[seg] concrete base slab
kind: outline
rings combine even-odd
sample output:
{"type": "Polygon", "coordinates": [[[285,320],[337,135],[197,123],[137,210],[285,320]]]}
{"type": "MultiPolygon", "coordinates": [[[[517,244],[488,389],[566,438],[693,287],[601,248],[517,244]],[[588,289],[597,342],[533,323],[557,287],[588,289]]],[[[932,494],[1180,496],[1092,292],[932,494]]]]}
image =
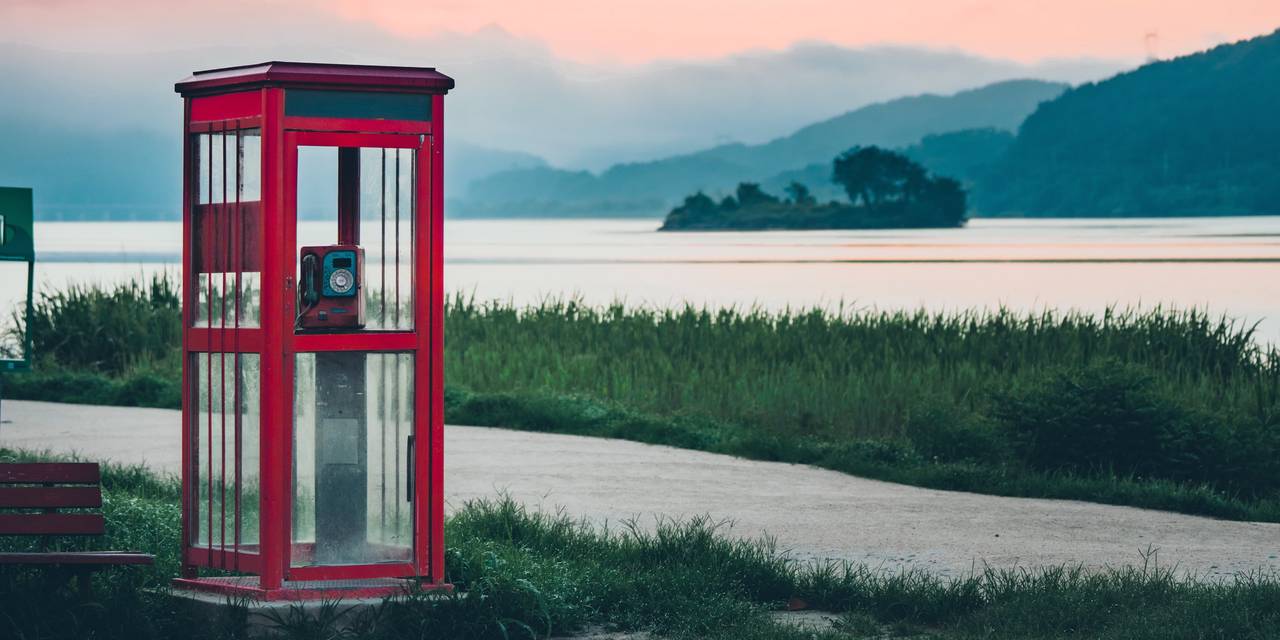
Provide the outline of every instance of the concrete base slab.
{"type": "Polygon", "coordinates": [[[177,589],[171,589],[164,593],[174,600],[175,608],[188,619],[202,623],[209,628],[229,631],[233,637],[242,629],[251,638],[268,637],[288,629],[306,629],[318,637],[326,637],[364,626],[377,612],[384,602],[385,598],[351,598],[336,600],[263,601],[211,593],[177,589]]]}

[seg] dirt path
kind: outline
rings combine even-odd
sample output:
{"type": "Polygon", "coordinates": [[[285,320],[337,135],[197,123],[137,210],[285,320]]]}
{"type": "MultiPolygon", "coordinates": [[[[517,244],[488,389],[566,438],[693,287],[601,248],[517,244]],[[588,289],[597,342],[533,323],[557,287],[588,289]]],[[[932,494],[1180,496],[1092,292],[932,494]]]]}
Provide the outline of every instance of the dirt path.
{"type": "MultiPolygon", "coordinates": [[[[1114,565],[1141,563],[1140,550],[1158,549],[1158,562],[1212,576],[1261,569],[1280,572],[1280,524],[1230,522],[1145,510],[1069,501],[1009,498],[930,490],[869,480],[807,466],[749,461],[732,457],[622,441],[449,425],[446,430],[446,491],[451,505],[504,491],[527,504],[549,510],[563,507],[568,513],[598,522],[636,518],[651,524],[656,513],[677,518],[701,514],[732,520],[731,534],[756,538],[766,532],[798,556],[840,558],[893,568],[911,564],[952,576],[986,564],[999,567],[1075,563],[1114,565]]],[[[5,401],[0,446],[79,453],[87,458],[146,464],[160,471],[177,472],[179,461],[179,414],[175,411],[5,401]]]]}

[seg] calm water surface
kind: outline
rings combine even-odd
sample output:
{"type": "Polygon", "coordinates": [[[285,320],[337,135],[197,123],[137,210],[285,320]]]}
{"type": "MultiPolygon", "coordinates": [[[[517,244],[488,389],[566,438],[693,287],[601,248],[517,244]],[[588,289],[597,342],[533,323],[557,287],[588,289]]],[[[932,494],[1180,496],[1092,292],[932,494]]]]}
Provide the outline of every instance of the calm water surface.
{"type": "MultiPolygon", "coordinates": [[[[1109,306],[1194,306],[1258,325],[1260,339],[1280,343],[1280,217],[1090,220],[978,220],[956,230],[656,233],[657,220],[505,220],[446,222],[446,286],[482,298],[528,303],[550,296],[575,295],[594,304],[621,300],[632,305],[698,305],[781,308],[818,306],[887,309],[1056,308],[1098,312],[1109,306]]],[[[42,223],[37,225],[37,289],[56,289],[74,281],[112,282],[166,270],[176,272],[180,255],[179,223],[42,223]]],[[[306,242],[325,243],[327,227],[303,222],[300,232],[306,242]]],[[[378,257],[377,247],[367,247],[370,260],[378,257]]]]}

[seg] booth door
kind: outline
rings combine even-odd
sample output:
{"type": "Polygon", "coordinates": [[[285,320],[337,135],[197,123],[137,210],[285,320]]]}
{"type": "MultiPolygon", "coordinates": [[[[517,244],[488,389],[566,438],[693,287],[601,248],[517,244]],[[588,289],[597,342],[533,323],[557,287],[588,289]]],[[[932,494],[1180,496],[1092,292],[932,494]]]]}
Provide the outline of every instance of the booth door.
{"type": "Polygon", "coordinates": [[[292,501],[289,576],[313,578],[410,575],[426,561],[418,526],[416,496],[425,496],[427,478],[415,473],[415,461],[427,442],[417,437],[420,425],[427,425],[428,412],[417,391],[428,377],[429,351],[425,296],[427,255],[425,212],[429,201],[419,179],[428,160],[429,137],[416,135],[293,133],[286,135],[286,169],[293,184],[286,184],[286,246],[291,247],[297,294],[288,332],[294,388],[292,448],[292,501]],[[316,310],[361,315],[358,326],[316,326],[316,310]],[[376,565],[353,573],[342,567],[376,565]]]}

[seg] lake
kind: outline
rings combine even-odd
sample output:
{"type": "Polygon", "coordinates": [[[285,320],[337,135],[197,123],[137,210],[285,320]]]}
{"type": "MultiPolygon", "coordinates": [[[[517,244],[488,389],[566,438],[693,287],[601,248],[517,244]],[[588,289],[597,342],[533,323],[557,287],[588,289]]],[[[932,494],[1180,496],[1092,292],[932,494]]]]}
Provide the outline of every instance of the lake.
{"type": "MultiPolygon", "coordinates": [[[[1257,326],[1260,340],[1280,342],[1280,217],[1233,218],[1022,220],[974,220],[964,229],[929,230],[657,233],[658,220],[462,220],[446,222],[446,285],[449,291],[524,303],[550,296],[575,296],[598,305],[619,300],[631,305],[695,305],[877,309],[991,309],[1002,305],[1021,310],[1068,309],[1099,312],[1109,306],[1150,308],[1157,305],[1204,308],[1257,326]]],[[[57,289],[71,282],[111,282],[178,268],[181,229],[178,223],[134,222],[104,223],[37,223],[37,289],[57,289]]],[[[322,238],[320,223],[302,223],[300,236],[322,238]]]]}

